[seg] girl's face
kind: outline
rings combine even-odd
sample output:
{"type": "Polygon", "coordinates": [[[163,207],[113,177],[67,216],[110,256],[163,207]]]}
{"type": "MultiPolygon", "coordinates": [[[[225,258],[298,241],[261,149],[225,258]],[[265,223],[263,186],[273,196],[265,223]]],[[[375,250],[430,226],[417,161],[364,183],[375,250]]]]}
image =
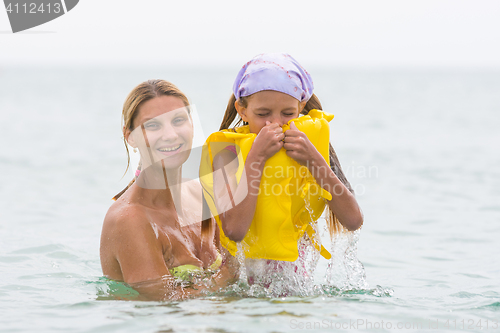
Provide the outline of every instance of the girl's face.
{"type": "Polygon", "coordinates": [[[126,138],[130,145],[139,149],[144,168],[156,162],[163,160],[167,169],[178,168],[186,161],[189,156],[192,145],[193,137],[193,124],[187,108],[184,104],[181,99],[173,96],[160,96],[145,102],[140,106],[138,114],[134,120],[133,124],[135,129],[126,133],[126,138]]]}
{"type": "Polygon", "coordinates": [[[266,90],[255,93],[247,98],[247,107],[243,107],[236,102],[235,106],[243,121],[248,122],[249,128],[251,133],[259,133],[261,129],[265,126],[267,121],[271,123],[276,123],[282,126],[292,119],[297,118],[304,107],[307,101],[301,102],[287,94],[276,91],[266,90]]]}

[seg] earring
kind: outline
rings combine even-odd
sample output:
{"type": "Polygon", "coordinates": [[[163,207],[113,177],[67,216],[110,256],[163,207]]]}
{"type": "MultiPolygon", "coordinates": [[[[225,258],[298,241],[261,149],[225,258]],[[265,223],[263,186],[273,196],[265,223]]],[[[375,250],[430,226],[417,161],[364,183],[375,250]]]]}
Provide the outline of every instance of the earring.
{"type": "Polygon", "coordinates": [[[137,153],[137,149],[135,147],[133,150],[134,153],[137,153]]]}

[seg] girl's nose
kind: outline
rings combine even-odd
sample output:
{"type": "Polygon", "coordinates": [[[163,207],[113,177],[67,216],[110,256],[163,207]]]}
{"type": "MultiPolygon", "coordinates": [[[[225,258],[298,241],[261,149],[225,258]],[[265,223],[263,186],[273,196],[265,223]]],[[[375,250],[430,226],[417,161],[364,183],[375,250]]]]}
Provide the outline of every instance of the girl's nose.
{"type": "Polygon", "coordinates": [[[283,126],[283,122],[280,116],[274,116],[272,119],[272,123],[276,123],[280,125],[281,126],[283,126]]]}

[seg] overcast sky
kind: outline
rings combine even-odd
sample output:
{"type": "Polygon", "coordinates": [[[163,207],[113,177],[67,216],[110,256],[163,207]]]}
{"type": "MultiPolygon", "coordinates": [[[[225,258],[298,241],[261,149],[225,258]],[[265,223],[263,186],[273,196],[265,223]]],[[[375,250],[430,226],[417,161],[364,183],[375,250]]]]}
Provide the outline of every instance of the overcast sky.
{"type": "Polygon", "coordinates": [[[227,0],[222,1],[118,0],[81,0],[75,8],[60,18],[22,33],[12,34],[5,9],[0,10],[0,66],[5,67],[14,64],[99,64],[171,66],[184,65],[240,65],[258,53],[269,52],[286,52],[291,54],[307,68],[316,65],[338,67],[446,66],[457,67],[494,67],[500,69],[500,0],[385,0],[299,1],[257,0],[249,1],[227,0]]]}

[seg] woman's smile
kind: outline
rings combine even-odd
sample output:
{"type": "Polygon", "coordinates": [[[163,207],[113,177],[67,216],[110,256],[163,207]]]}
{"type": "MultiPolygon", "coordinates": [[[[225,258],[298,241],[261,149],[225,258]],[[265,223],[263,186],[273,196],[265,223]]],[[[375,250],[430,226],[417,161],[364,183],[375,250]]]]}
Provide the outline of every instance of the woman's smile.
{"type": "Polygon", "coordinates": [[[175,154],[179,152],[180,151],[183,144],[178,144],[176,145],[164,146],[157,149],[159,152],[166,156],[170,156],[175,154]]]}

